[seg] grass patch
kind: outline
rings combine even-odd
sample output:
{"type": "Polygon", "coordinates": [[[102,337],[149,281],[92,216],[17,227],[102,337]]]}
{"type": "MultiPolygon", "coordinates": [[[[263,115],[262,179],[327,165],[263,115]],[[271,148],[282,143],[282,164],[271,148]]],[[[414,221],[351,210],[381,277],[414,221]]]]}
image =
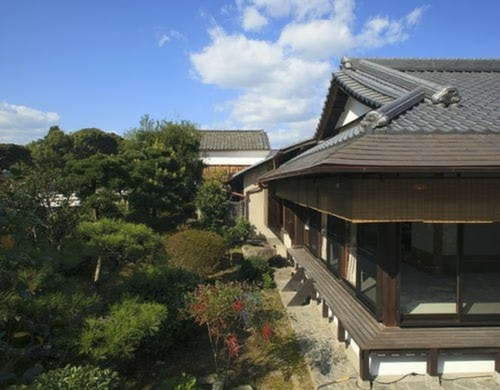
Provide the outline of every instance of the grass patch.
{"type": "MultiPolygon", "coordinates": [[[[233,366],[229,376],[232,380],[231,385],[250,384],[255,388],[262,389],[314,389],[313,385],[298,341],[291,326],[289,317],[285,317],[282,325],[275,331],[275,335],[271,341],[267,343],[254,339],[248,339],[244,349],[242,353],[233,366]]],[[[284,311],[278,292],[274,289],[269,289],[264,292],[269,297],[284,311]]]]}

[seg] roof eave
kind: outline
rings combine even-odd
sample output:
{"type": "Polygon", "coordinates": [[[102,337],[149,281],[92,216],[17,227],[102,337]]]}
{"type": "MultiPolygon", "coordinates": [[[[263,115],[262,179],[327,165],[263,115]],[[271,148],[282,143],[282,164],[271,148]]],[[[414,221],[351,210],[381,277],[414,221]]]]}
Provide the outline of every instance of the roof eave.
{"type": "Polygon", "coordinates": [[[308,175],[333,173],[337,174],[348,173],[491,173],[500,172],[500,165],[481,165],[441,166],[437,165],[433,166],[414,166],[388,165],[384,166],[378,165],[369,166],[365,165],[349,165],[327,164],[318,165],[276,175],[269,175],[269,177],[259,178],[258,182],[265,183],[282,179],[308,175]]]}

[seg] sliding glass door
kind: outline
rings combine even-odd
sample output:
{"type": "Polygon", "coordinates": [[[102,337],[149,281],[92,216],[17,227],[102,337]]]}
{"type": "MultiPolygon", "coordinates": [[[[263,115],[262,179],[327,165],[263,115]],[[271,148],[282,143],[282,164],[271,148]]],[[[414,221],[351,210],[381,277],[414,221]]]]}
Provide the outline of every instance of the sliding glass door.
{"type": "Polygon", "coordinates": [[[494,320],[500,313],[500,224],[450,224],[402,223],[401,228],[400,306],[403,321],[434,321],[465,322],[473,320],[494,320]]]}
{"type": "Polygon", "coordinates": [[[378,224],[374,223],[355,224],[347,221],[343,222],[331,220],[332,231],[342,231],[342,236],[335,236],[333,232],[330,234],[332,238],[330,242],[332,267],[338,267],[342,278],[353,288],[359,298],[375,313],[377,298],[377,278],[378,224]],[[340,246],[339,241],[340,237],[344,244],[340,246]]]}
{"type": "Polygon", "coordinates": [[[466,317],[476,318],[486,315],[500,315],[500,223],[495,223],[491,224],[467,224],[463,226],[463,252],[460,276],[461,284],[461,312],[466,317]]]}

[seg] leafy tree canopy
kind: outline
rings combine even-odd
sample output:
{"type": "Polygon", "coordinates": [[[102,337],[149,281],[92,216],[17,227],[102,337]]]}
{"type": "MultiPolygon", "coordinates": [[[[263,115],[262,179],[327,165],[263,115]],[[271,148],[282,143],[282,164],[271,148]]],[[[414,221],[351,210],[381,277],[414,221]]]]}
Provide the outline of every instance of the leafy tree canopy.
{"type": "Polygon", "coordinates": [[[139,261],[150,262],[162,257],[163,251],[163,245],[160,236],[147,226],[142,224],[138,224],[128,223],[121,220],[116,220],[104,218],[94,222],[89,222],[85,221],[79,224],[76,230],[78,236],[86,240],[88,250],[97,257],[97,262],[94,274],[94,282],[98,283],[103,260],[113,261],[118,264],[130,261],[135,262],[139,261]]]}
{"type": "Polygon", "coordinates": [[[58,126],[52,126],[45,137],[31,143],[27,146],[30,151],[33,158],[38,166],[43,169],[52,169],[56,168],[63,169],[69,154],[71,153],[73,145],[73,141],[71,137],[63,132],[58,126]]]}
{"type": "Polygon", "coordinates": [[[156,256],[162,251],[163,247],[161,237],[150,228],[141,224],[128,223],[121,220],[116,220],[103,218],[95,222],[89,222],[85,221],[80,223],[77,228],[77,234],[86,240],[91,251],[102,255],[118,262],[145,260],[153,261],[156,256]]]}
{"type": "Polygon", "coordinates": [[[167,230],[174,227],[191,215],[194,210],[193,201],[197,186],[201,179],[203,163],[198,157],[199,149],[199,136],[195,126],[186,120],[181,122],[155,121],[146,115],[140,122],[140,127],[128,133],[122,145],[122,155],[128,163],[127,170],[130,174],[130,193],[129,198],[132,220],[149,224],[159,230],[167,230]]]}
{"type": "Polygon", "coordinates": [[[200,187],[197,193],[195,202],[200,214],[200,224],[206,229],[211,230],[216,232],[220,232],[225,222],[229,207],[229,197],[222,184],[216,180],[206,180],[200,187]]]}
{"type": "Polygon", "coordinates": [[[86,128],[77,131],[69,135],[73,141],[73,146],[72,153],[74,159],[83,159],[98,154],[109,155],[118,153],[120,143],[122,138],[113,133],[108,133],[96,128],[86,128]]]}
{"type": "Polygon", "coordinates": [[[15,164],[22,163],[27,164],[31,163],[31,154],[29,150],[24,146],[12,144],[0,144],[0,172],[8,169],[15,164]]]}
{"type": "Polygon", "coordinates": [[[81,336],[81,352],[86,355],[90,356],[97,361],[105,359],[115,359],[119,360],[132,358],[136,350],[144,339],[159,332],[161,322],[167,316],[167,310],[165,305],[154,303],[142,303],[135,299],[127,299],[122,302],[112,306],[109,316],[94,318],[91,317],[86,319],[86,327],[81,336]]]}

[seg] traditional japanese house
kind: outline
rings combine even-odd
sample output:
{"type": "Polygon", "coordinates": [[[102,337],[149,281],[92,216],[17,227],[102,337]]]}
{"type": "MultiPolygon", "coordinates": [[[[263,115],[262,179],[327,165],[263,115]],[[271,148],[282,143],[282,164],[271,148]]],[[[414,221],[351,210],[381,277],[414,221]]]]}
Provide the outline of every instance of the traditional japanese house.
{"type": "Polygon", "coordinates": [[[229,174],[233,174],[261,161],[267,157],[271,152],[269,140],[266,132],[262,130],[200,130],[200,155],[206,166],[205,173],[210,173],[214,171],[223,171],[229,174]]]}
{"type": "Polygon", "coordinates": [[[322,314],[335,324],[337,338],[347,343],[349,355],[356,360],[362,379],[368,379],[376,375],[414,373],[435,375],[461,372],[491,372],[500,370],[500,60],[345,59],[333,77],[315,137],[316,145],[259,178],[259,184],[268,191],[267,224],[288,247],[289,256],[296,263],[297,271],[289,284],[297,290],[295,304],[312,297],[322,306],[322,314]]]}
{"type": "Polygon", "coordinates": [[[315,139],[307,139],[273,153],[265,159],[233,175],[229,181],[233,194],[237,195],[237,199],[242,203],[243,215],[254,227],[258,233],[264,236],[271,245],[275,246],[277,253],[283,256],[287,256],[286,249],[279,241],[276,236],[267,226],[267,212],[268,188],[259,186],[257,182],[259,177],[273,170],[278,166],[296,156],[316,144],[315,139]]]}

